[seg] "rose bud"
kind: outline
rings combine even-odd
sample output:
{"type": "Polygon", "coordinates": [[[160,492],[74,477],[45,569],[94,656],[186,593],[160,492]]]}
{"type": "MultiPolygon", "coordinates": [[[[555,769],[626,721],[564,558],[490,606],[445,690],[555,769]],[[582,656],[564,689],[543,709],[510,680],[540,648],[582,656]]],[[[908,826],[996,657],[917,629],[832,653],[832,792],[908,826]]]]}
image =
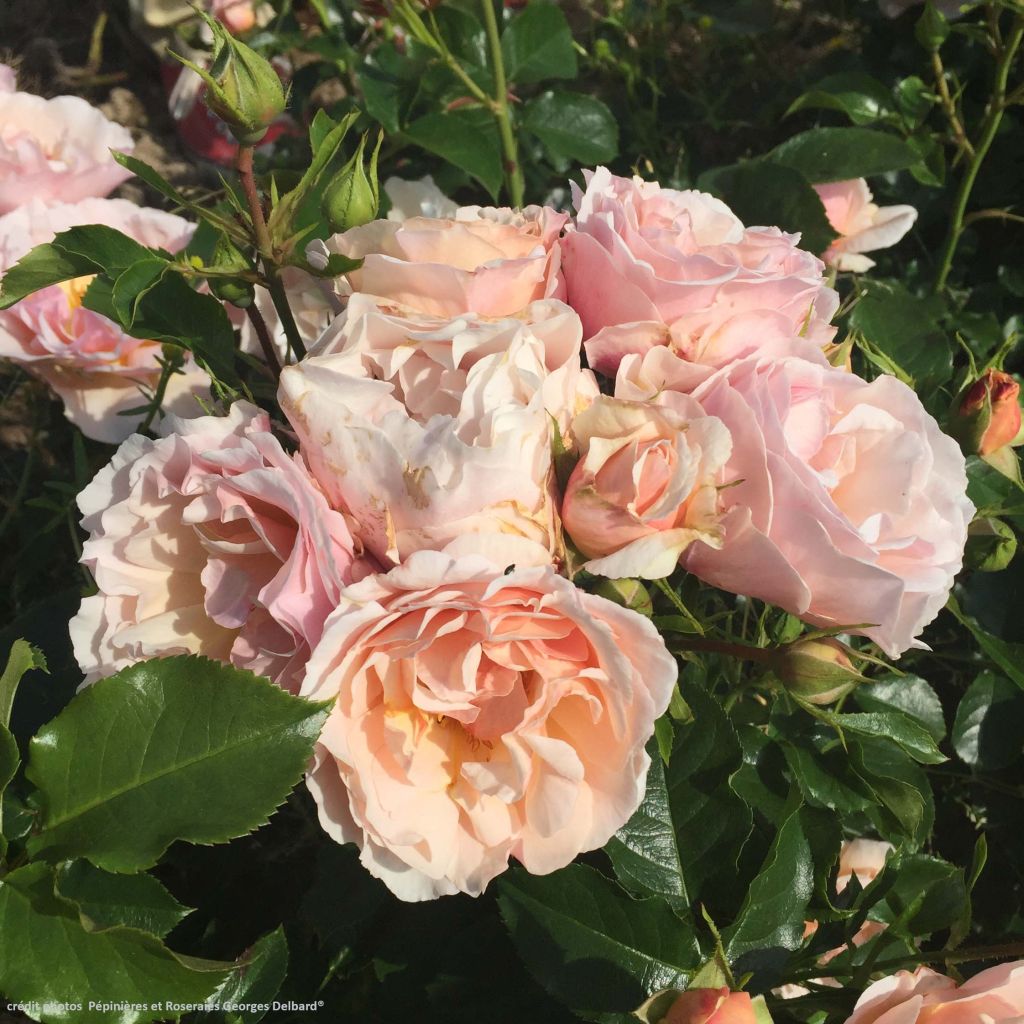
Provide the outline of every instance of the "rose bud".
{"type": "MultiPolygon", "coordinates": [[[[231,277],[211,276],[207,279],[210,290],[220,300],[243,309],[251,305],[255,296],[253,283],[231,277]]],[[[216,243],[210,268],[223,272],[240,273],[253,271],[252,264],[227,236],[222,234],[216,243]]]]}
{"type": "Polygon", "coordinates": [[[1016,380],[1005,372],[990,369],[964,392],[953,418],[952,430],[965,448],[980,455],[988,455],[1013,442],[1021,431],[1022,417],[1018,398],[1020,387],[1016,380]]]}
{"type": "Polygon", "coordinates": [[[616,579],[604,579],[593,589],[595,594],[622,606],[630,609],[648,617],[653,616],[653,604],[650,594],[647,589],[639,580],[631,578],[618,578],[616,579]]]}
{"type": "Polygon", "coordinates": [[[790,694],[800,700],[817,705],[826,705],[849,693],[856,685],[866,679],[856,669],[850,657],[855,653],[845,644],[831,637],[797,640],[774,650],[770,660],[771,668],[790,694]]]}
{"type": "Polygon", "coordinates": [[[965,550],[965,566],[980,571],[991,572],[1000,571],[1008,565],[1016,553],[1017,541],[1014,531],[1007,523],[993,517],[978,517],[970,524],[965,550]]]}
{"type": "Polygon", "coordinates": [[[755,1024],[757,1019],[750,995],[744,992],[732,992],[727,988],[699,988],[682,992],[663,1019],[662,1024],[755,1024]]]}
{"type": "Polygon", "coordinates": [[[270,125],[284,111],[286,99],[280,79],[271,64],[249,47],[233,37],[221,23],[202,11],[198,11],[213,32],[214,44],[212,65],[207,70],[172,52],[173,56],[199,75],[207,86],[205,102],[209,109],[223,121],[242,146],[256,145],[264,136],[270,125]]]}
{"type": "Polygon", "coordinates": [[[381,133],[372,155],[368,173],[364,163],[366,138],[364,134],[355,153],[338,175],[328,184],[322,197],[321,210],[333,233],[341,233],[368,223],[376,218],[379,206],[379,190],[377,174],[377,160],[383,136],[381,133]]]}

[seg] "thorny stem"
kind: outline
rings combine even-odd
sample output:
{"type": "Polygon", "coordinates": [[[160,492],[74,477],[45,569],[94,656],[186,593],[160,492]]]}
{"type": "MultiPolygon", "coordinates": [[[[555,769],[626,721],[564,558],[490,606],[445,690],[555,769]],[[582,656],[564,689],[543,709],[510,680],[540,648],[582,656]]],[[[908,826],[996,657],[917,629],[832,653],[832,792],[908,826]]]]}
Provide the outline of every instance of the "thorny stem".
{"type": "Polygon", "coordinates": [[[722,654],[744,660],[759,662],[769,662],[772,657],[772,651],[752,646],[731,643],[702,638],[688,638],[675,644],[678,649],[692,651],[722,654]]]}
{"type": "Polygon", "coordinates": [[[253,167],[254,146],[239,146],[236,166],[252,220],[257,248],[268,291],[278,314],[288,342],[289,349],[299,360],[307,354],[280,278],[277,264],[274,258],[273,246],[256,183],[253,167]]]}
{"type": "Polygon", "coordinates": [[[281,367],[274,344],[265,320],[262,314],[254,302],[247,307],[245,311],[256,333],[266,362],[276,380],[280,377],[281,367]]]}
{"type": "Polygon", "coordinates": [[[938,50],[934,50],[931,55],[932,66],[942,106],[955,138],[960,151],[969,157],[974,158],[974,148],[967,136],[950,93],[945,75],[945,70],[938,50]]]}
{"type": "Polygon", "coordinates": [[[963,229],[967,205],[979,171],[997,133],[1006,107],[1006,94],[1009,72],[1024,35],[1024,17],[1017,16],[1004,45],[999,51],[992,93],[988,102],[987,112],[975,150],[966,168],[955,197],[953,212],[948,233],[940,257],[933,290],[936,294],[943,290],[952,267],[953,258],[963,229]]]}
{"type": "Polygon", "coordinates": [[[518,157],[517,144],[510,119],[508,99],[508,90],[498,25],[492,0],[480,0],[488,39],[494,79],[494,112],[501,138],[506,186],[513,207],[522,208],[524,195],[524,179],[518,157]]]}

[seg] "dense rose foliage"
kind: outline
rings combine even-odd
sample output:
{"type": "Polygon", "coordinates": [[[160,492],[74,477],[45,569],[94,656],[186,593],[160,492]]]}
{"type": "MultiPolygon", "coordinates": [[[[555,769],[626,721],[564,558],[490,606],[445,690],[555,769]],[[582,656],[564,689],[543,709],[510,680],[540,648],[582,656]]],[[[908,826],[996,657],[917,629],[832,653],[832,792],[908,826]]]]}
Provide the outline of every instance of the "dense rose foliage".
{"type": "MultiPolygon", "coordinates": [[[[152,390],[160,377],[161,344],[128,336],[110,319],[84,308],[81,302],[92,277],[83,277],[41,289],[0,314],[0,356],[14,360],[48,383],[64,402],[66,415],[87,437],[118,444],[136,429],[139,417],[119,414],[146,403],[140,385],[152,390]]],[[[125,200],[93,198],[73,204],[46,205],[35,199],[0,218],[0,275],[36,245],[50,241],[56,233],[78,225],[101,224],[118,229],[143,245],[177,252],[191,240],[195,226],[177,216],[137,206],[125,200]]],[[[195,397],[209,398],[209,379],[189,355],[181,372],[170,377],[163,405],[164,411],[185,416],[201,412],[195,397]]]]}
{"type": "Polygon", "coordinates": [[[325,830],[338,841],[358,843],[364,865],[402,899],[419,900],[460,891],[478,895],[514,856],[532,873],[548,873],[568,864],[578,853],[601,847],[635,810],[643,795],[649,758],[644,747],[673,690],[677,668],[654,627],[641,616],[580,590],[549,567],[517,569],[507,575],[484,559],[421,551],[387,574],[370,577],[347,589],[310,660],[302,691],[307,697],[336,700],[319,741],[309,781],[325,830]]]}
{"type": "Polygon", "coordinates": [[[86,598],[70,626],[76,657],[89,682],[145,658],[186,653],[204,654],[267,675],[289,689],[297,689],[306,659],[343,587],[369,568],[359,557],[343,516],[329,507],[299,458],[287,455],[271,432],[266,413],[238,402],[227,416],[168,421],[168,435],[156,440],[132,435],[78,498],[87,534],[82,560],[94,575],[99,593],[86,598]]]}

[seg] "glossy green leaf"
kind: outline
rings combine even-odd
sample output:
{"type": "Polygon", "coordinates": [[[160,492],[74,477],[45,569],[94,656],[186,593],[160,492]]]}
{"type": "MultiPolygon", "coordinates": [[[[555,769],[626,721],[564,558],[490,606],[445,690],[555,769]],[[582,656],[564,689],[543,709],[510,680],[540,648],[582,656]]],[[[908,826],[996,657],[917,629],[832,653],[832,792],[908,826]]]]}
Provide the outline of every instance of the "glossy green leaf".
{"type": "Polygon", "coordinates": [[[953,746],[960,759],[974,768],[984,771],[1000,770],[1010,765],[1024,753],[1024,695],[1016,685],[1003,677],[990,672],[983,672],[971,684],[958,705],[951,736],[953,746]]]}
{"type": "Polygon", "coordinates": [[[53,868],[41,863],[32,863],[0,878],[0,987],[9,1000],[50,1004],[36,1018],[57,1024],[87,1020],[92,1024],[134,1024],[168,1017],[158,1004],[165,1002],[199,1003],[206,999],[225,978],[231,965],[183,957],[167,949],[157,937],[127,926],[97,929],[80,916],[77,905],[55,893],[53,868]],[[80,1011],[69,1008],[91,1000],[97,1003],[128,1003],[140,1008],[80,1011]]]}
{"type": "Polygon", "coordinates": [[[268,1011],[257,1008],[272,1004],[287,973],[289,954],[283,927],[279,927],[257,941],[247,952],[245,962],[236,969],[216,994],[216,1001],[229,1018],[252,1024],[262,1020],[268,1011]]]}
{"type": "Polygon", "coordinates": [[[895,708],[919,722],[930,734],[937,744],[946,736],[944,713],[938,696],[929,683],[919,677],[908,675],[875,681],[868,685],[859,686],[854,692],[856,703],[865,711],[883,711],[890,708],[895,708]]]}
{"type": "Polygon", "coordinates": [[[548,79],[571,79],[577,76],[577,59],[570,28],[564,14],[557,5],[539,0],[529,4],[510,21],[502,36],[501,42],[506,74],[510,82],[533,83],[548,79]]]}
{"type": "Polygon", "coordinates": [[[888,711],[830,715],[830,720],[845,732],[852,732],[860,735],[886,738],[897,744],[916,761],[925,764],[938,764],[948,760],[939,750],[931,734],[923,725],[901,711],[893,709],[888,711]]]}
{"type": "Polygon", "coordinates": [[[934,803],[927,777],[919,766],[895,744],[879,738],[851,735],[847,739],[851,767],[875,795],[875,802],[866,812],[883,838],[895,843],[905,840],[919,847],[926,841],[934,821],[934,803]]]}
{"type": "Polygon", "coordinates": [[[885,172],[907,168],[918,162],[918,154],[902,139],[893,134],[861,127],[819,127],[800,133],[769,152],[767,159],[775,163],[790,167],[800,172],[812,183],[822,183],[870,176],[885,172]]]}
{"type": "Polygon", "coordinates": [[[951,926],[960,916],[968,896],[963,870],[939,858],[923,854],[895,855],[886,867],[896,875],[893,884],[887,890],[884,898],[873,909],[870,917],[913,938],[931,934],[951,926]]]}
{"type": "Polygon", "coordinates": [[[797,170],[764,160],[753,160],[747,162],[716,169],[701,176],[697,185],[722,198],[745,223],[752,225],[776,225],[787,231],[800,233],[802,247],[816,253],[824,252],[836,236],[827,219],[822,202],[805,177],[797,170]]]}
{"type": "Polygon", "coordinates": [[[1009,643],[989,633],[981,627],[970,617],[963,613],[955,597],[950,596],[946,606],[956,619],[971,632],[982,651],[996,667],[1000,669],[1006,676],[1020,688],[1024,690],[1024,645],[1009,643]]]}
{"type": "Polygon", "coordinates": [[[722,933],[730,961],[755,952],[765,957],[779,950],[791,951],[799,947],[803,938],[805,912],[814,889],[814,861],[810,842],[805,832],[800,808],[796,807],[789,814],[776,834],[761,869],[751,883],[739,915],[733,924],[722,933]]]}
{"type": "Polygon", "coordinates": [[[8,308],[29,294],[56,283],[94,272],[90,262],[79,257],[65,253],[53,243],[46,243],[35,247],[19,259],[0,279],[0,310],[8,308]]]}
{"type": "Polygon", "coordinates": [[[621,887],[588,866],[572,865],[546,876],[534,876],[518,869],[507,873],[499,882],[499,906],[515,946],[533,975],[549,992],[580,1013],[630,1011],[660,989],[683,986],[702,958],[691,930],[673,913],[667,902],[654,897],[635,901],[621,887]]]}
{"type": "Polygon", "coordinates": [[[612,160],[618,153],[618,126],[614,116],[605,104],[594,97],[576,93],[559,91],[547,91],[525,104],[522,124],[524,128],[538,138],[557,165],[572,160],[587,166],[612,160]]]}
{"type": "Polygon", "coordinates": [[[114,282],[111,295],[111,300],[120,322],[127,330],[134,325],[140,301],[156,285],[167,269],[166,261],[151,256],[134,263],[120,274],[114,282]]]}
{"type": "Polygon", "coordinates": [[[497,197],[503,177],[500,143],[494,120],[488,111],[480,109],[459,109],[450,112],[429,114],[415,121],[404,129],[404,134],[409,140],[466,172],[480,182],[493,198],[497,197]]]}
{"type": "Polygon", "coordinates": [[[793,102],[787,111],[787,115],[802,109],[827,109],[836,110],[846,114],[855,125],[872,124],[892,113],[893,109],[892,95],[885,85],[871,76],[860,72],[842,72],[824,78],[793,102]]]}
{"type": "Polygon", "coordinates": [[[76,904],[95,929],[123,926],[137,929],[163,938],[192,911],[178,902],[155,877],[144,873],[130,874],[113,874],[102,870],[82,859],[59,866],[56,876],[56,890],[60,896],[76,904]]]}
{"type": "Polygon", "coordinates": [[[154,659],[130,667],[85,689],[31,741],[28,777],[39,789],[43,807],[41,830],[28,840],[32,855],[53,860],[84,857],[103,869],[122,872],[144,869],[155,863],[170,843],[178,839],[201,843],[224,842],[261,826],[302,776],[326,713],[325,705],[296,698],[254,675],[201,657],[154,659]]]}

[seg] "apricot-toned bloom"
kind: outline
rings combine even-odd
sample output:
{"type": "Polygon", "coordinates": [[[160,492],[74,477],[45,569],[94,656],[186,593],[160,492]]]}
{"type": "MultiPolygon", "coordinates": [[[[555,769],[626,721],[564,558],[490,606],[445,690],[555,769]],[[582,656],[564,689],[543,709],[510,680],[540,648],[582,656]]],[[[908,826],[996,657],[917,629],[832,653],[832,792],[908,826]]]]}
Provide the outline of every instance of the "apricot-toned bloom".
{"type": "Polygon", "coordinates": [[[875,204],[865,178],[850,180],[813,186],[823,204],[830,225],[839,235],[823,256],[823,261],[841,271],[864,272],[874,266],[874,261],[863,254],[895,245],[910,230],[917,218],[917,209],[908,205],[880,207],[875,204]]]}
{"type": "Polygon", "coordinates": [[[420,551],[385,575],[370,576],[347,589],[311,658],[301,692],[305,697],[335,700],[317,747],[308,781],[325,831],[339,842],[356,842],[364,865],[402,899],[416,901],[461,891],[476,895],[516,857],[531,873],[545,874],[568,864],[577,854],[603,846],[634,812],[643,796],[649,759],[644,747],[675,686],[676,665],[654,627],[640,615],[582,591],[548,566],[503,572],[485,559],[420,551]]]}
{"type": "Polygon", "coordinates": [[[29,93],[0,88],[0,215],[14,210],[36,198],[44,202],[74,203],[84,198],[105,196],[132,175],[112,158],[110,149],[130,153],[135,145],[127,129],[109,120],[98,110],[79,97],[63,96],[48,99],[29,93]]]}
{"type": "MultiPolygon", "coordinates": [[[[111,319],[85,308],[81,302],[92,279],[91,275],[56,284],[33,293],[0,314],[0,357],[11,359],[48,383],[64,403],[66,416],[89,438],[117,444],[137,429],[141,414],[120,415],[147,403],[141,387],[152,393],[160,376],[161,343],[127,336],[111,319]]],[[[187,245],[195,226],[179,217],[118,199],[87,199],[75,204],[45,205],[37,199],[0,218],[0,274],[36,245],[51,241],[55,234],[78,225],[101,224],[118,229],[141,244],[174,252],[187,245]]],[[[188,416],[202,411],[196,397],[209,398],[209,378],[188,355],[181,372],[170,377],[163,402],[163,411],[188,416]]]]}
{"type": "Polygon", "coordinates": [[[757,1018],[750,995],[744,992],[732,992],[727,988],[699,988],[683,991],[671,1006],[661,1024],[756,1024],[757,1018]]]}
{"type": "Polygon", "coordinates": [[[989,455],[1014,441],[1021,432],[1022,416],[1019,396],[1020,386],[1012,376],[999,370],[990,369],[972,384],[961,400],[956,419],[957,430],[971,449],[981,455],[989,455]]]}
{"type": "Polygon", "coordinates": [[[297,456],[288,456],[271,432],[267,414],[246,403],[235,403],[228,416],[167,421],[168,434],[156,440],[133,434],[79,496],[83,529],[90,535],[83,548],[83,561],[95,578],[99,593],[86,598],[70,626],[75,655],[89,682],[150,657],[187,653],[202,654],[265,674],[290,690],[297,690],[306,659],[345,584],[365,573],[343,515],[331,509],[297,456]]]}

